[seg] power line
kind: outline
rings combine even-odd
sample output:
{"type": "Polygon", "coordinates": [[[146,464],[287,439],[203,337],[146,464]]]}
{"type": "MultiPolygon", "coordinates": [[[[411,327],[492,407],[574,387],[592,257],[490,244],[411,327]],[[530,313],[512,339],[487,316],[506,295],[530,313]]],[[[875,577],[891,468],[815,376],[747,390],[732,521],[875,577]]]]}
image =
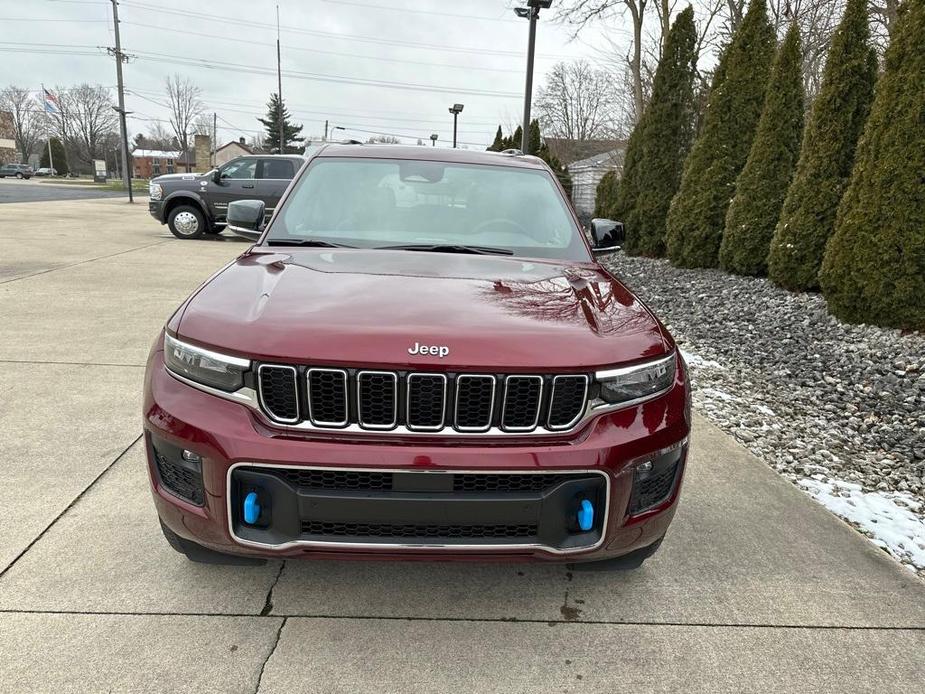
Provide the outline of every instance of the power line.
{"type": "Polygon", "coordinates": [[[492,17],[481,15],[474,15],[436,11],[432,10],[412,9],[400,7],[381,5],[350,0],[321,0],[329,4],[360,7],[388,11],[393,11],[409,13],[418,15],[422,14],[487,21],[516,23],[516,20],[502,17],[492,17]]]}
{"type": "MultiPolygon", "coordinates": [[[[522,69],[473,66],[462,64],[437,63],[385,57],[364,55],[296,46],[283,43],[282,47],[288,51],[295,51],[339,57],[356,58],[376,61],[441,68],[458,69],[504,73],[521,74],[522,69]]],[[[120,24],[170,32],[223,40],[229,40],[233,37],[169,27],[165,27],[122,20],[120,24]]],[[[275,43],[254,41],[250,40],[249,45],[275,46],[275,43]]]]}

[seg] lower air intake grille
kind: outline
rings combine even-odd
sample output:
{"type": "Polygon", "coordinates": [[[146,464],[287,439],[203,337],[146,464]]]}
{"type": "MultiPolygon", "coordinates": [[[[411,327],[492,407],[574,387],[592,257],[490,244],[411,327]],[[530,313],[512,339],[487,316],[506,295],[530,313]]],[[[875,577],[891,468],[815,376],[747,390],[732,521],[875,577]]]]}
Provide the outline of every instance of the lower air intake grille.
{"type": "Polygon", "coordinates": [[[527,474],[505,473],[491,474],[469,473],[458,473],[453,475],[453,492],[535,492],[544,491],[565,481],[589,477],[583,474],[527,474]]]}
{"type": "Polygon", "coordinates": [[[303,520],[301,524],[302,535],[309,535],[360,538],[379,538],[449,540],[472,539],[527,539],[537,536],[537,525],[407,525],[332,522],[303,520]]]}
{"type": "Polygon", "coordinates": [[[294,486],[304,488],[334,490],[392,491],[392,473],[383,472],[295,469],[281,468],[276,469],[276,474],[294,486]]]}
{"type": "Polygon", "coordinates": [[[277,421],[291,423],[299,420],[297,370],[292,366],[261,365],[258,372],[259,376],[259,391],[264,408],[271,417],[277,421]]]}
{"type": "Polygon", "coordinates": [[[204,504],[204,491],[202,477],[199,463],[190,463],[183,461],[173,461],[169,459],[155,448],[154,455],[156,465],[161,484],[175,495],[200,506],[204,504]]]}
{"type": "Polygon", "coordinates": [[[669,465],[662,470],[649,473],[642,473],[637,469],[634,475],[633,489],[629,507],[629,514],[636,514],[646,510],[666,501],[673,492],[680,463],[676,462],[669,465]]]}

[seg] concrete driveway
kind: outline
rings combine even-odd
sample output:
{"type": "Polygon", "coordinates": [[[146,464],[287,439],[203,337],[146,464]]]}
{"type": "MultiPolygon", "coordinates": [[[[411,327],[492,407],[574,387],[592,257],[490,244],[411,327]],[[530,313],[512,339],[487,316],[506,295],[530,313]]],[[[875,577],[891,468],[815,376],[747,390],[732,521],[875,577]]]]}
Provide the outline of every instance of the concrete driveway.
{"type": "Polygon", "coordinates": [[[272,561],[262,568],[194,565],[172,551],[161,536],[147,487],[140,436],[140,396],[144,362],[152,339],[175,306],[208,274],[247,246],[235,240],[178,241],[148,216],[144,206],[113,199],[0,206],[0,624],[0,690],[14,692],[507,692],[674,691],[913,692],[925,681],[925,585],[698,416],[682,507],[660,553],[635,573],[582,572],[565,566],[272,561]]]}

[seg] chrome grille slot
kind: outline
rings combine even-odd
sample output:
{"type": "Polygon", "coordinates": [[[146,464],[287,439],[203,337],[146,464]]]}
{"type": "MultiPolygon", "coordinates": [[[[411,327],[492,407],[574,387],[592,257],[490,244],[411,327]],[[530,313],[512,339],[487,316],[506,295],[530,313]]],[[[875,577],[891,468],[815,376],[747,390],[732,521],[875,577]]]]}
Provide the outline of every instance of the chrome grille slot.
{"type": "Polygon", "coordinates": [[[347,375],[346,371],[335,369],[312,368],[307,371],[309,418],[313,425],[334,427],[345,426],[348,422],[348,404],[347,375]]]}
{"type": "Polygon", "coordinates": [[[407,385],[406,394],[406,424],[409,429],[420,431],[437,431],[443,428],[445,419],[446,403],[447,377],[442,374],[410,373],[406,379],[407,385]]]}
{"type": "Polygon", "coordinates": [[[263,408],[273,420],[285,423],[293,423],[299,421],[298,390],[297,371],[293,366],[263,364],[258,367],[258,389],[260,401],[263,408]]]}
{"type": "Polygon", "coordinates": [[[360,426],[367,429],[392,429],[397,423],[398,398],[397,387],[397,374],[392,372],[374,371],[360,371],[357,375],[357,419],[360,426]]]}
{"type": "Polygon", "coordinates": [[[530,431],[537,427],[542,401],[543,378],[539,376],[519,375],[509,375],[505,380],[505,390],[501,421],[502,428],[506,431],[530,431]]]}
{"type": "Polygon", "coordinates": [[[455,417],[455,428],[460,431],[467,432],[485,432],[491,427],[494,416],[494,405],[496,385],[496,380],[494,376],[486,375],[459,375],[456,380],[455,417]]]}
{"type": "Polygon", "coordinates": [[[553,378],[547,422],[547,427],[552,430],[561,430],[570,428],[580,419],[586,406],[588,385],[589,380],[586,375],[558,375],[553,378]]]}

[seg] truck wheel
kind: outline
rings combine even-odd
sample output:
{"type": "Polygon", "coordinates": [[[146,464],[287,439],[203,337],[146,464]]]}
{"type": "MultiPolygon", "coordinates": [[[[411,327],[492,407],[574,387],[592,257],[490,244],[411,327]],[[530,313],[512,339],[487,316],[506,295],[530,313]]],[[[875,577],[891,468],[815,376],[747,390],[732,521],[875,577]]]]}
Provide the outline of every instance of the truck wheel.
{"type": "Polygon", "coordinates": [[[188,205],[182,205],[173,209],[168,216],[168,226],[172,234],[176,237],[182,239],[191,239],[200,238],[206,230],[206,222],[202,213],[198,208],[188,205]]]}
{"type": "Polygon", "coordinates": [[[18,173],[14,176],[18,179],[22,180],[23,179],[23,175],[22,173],[18,173]]]}
{"type": "Polygon", "coordinates": [[[160,527],[168,543],[177,552],[183,554],[192,562],[219,565],[241,565],[258,566],[266,564],[266,560],[258,557],[249,557],[225,554],[209,549],[176,534],[160,520],[160,527]]]}

